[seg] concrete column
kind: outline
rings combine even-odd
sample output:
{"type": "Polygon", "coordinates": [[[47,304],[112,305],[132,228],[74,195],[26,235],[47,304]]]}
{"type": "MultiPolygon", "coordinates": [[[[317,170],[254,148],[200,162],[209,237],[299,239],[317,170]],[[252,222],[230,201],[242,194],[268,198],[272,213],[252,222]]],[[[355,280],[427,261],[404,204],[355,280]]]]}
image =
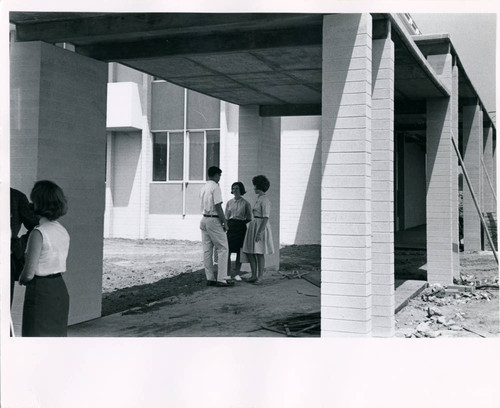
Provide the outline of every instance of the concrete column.
{"type": "Polygon", "coordinates": [[[64,49],[41,42],[11,43],[11,184],[29,194],[34,182],[41,179],[50,179],[62,187],[69,201],[69,212],[60,221],[67,229],[72,239],[67,264],[67,271],[64,276],[70,295],[70,308],[69,323],[72,324],[98,317],[101,313],[103,242],[103,224],[105,200],[106,109],[107,65],[64,49]]]}
{"type": "Polygon", "coordinates": [[[141,96],[142,112],[141,154],[140,187],[140,213],[139,236],[141,240],[149,237],[149,208],[150,186],[152,179],[152,167],[153,160],[152,155],[153,143],[151,129],[151,85],[152,77],[147,74],[142,74],[142,84],[139,85],[139,91],[141,96]]]}
{"type": "Polygon", "coordinates": [[[322,111],[322,169],[321,192],[321,234],[322,253],[321,318],[322,336],[372,336],[372,273],[371,148],[372,20],[370,14],[338,14],[325,16],[323,22],[322,111]]]}
{"type": "MultiPolygon", "coordinates": [[[[239,144],[238,131],[238,122],[239,110],[238,106],[221,100],[220,105],[220,166],[223,171],[223,175],[220,182],[224,204],[224,209],[227,201],[234,197],[230,194],[232,182],[238,181],[238,148],[239,144]]],[[[246,197],[252,195],[251,185],[246,185],[248,192],[246,197]]]]}
{"type": "Polygon", "coordinates": [[[374,336],[390,337],[394,336],[395,328],[394,312],[395,308],[394,287],[394,44],[390,38],[373,40],[372,69],[372,236],[372,328],[374,336]]]}
{"type": "MultiPolygon", "coordinates": [[[[477,102],[472,105],[465,105],[463,108],[463,154],[465,167],[475,194],[476,198],[481,208],[481,160],[483,137],[482,112],[477,102]]],[[[481,250],[481,221],[473,200],[470,190],[464,179],[463,196],[464,238],[464,248],[466,251],[481,250]]]]}
{"type": "MultiPolygon", "coordinates": [[[[494,188],[495,194],[498,198],[497,189],[497,171],[496,150],[496,132],[494,129],[492,137],[492,183],[494,188]]],[[[494,210],[496,213],[497,211],[497,204],[495,201],[494,210]]]]}
{"type": "MultiPolygon", "coordinates": [[[[451,204],[452,206],[452,239],[453,257],[452,261],[453,277],[458,279],[460,274],[460,254],[459,214],[459,171],[460,173],[458,158],[453,147],[452,148],[452,186],[451,204]]],[[[452,84],[451,107],[451,122],[452,136],[457,147],[459,146],[459,68],[456,60],[454,60],[452,67],[452,84]]]]}
{"type": "Polygon", "coordinates": [[[483,161],[486,169],[483,168],[483,213],[489,213],[494,212],[495,202],[490,183],[493,184],[492,174],[493,176],[493,147],[492,149],[493,141],[493,128],[491,124],[483,128],[483,161]]]}
{"type": "Polygon", "coordinates": [[[271,185],[269,191],[266,193],[272,204],[270,222],[273,236],[275,253],[266,257],[266,269],[279,270],[280,216],[280,169],[281,121],[279,117],[260,117],[258,106],[239,107],[239,118],[238,179],[243,182],[247,190],[245,197],[253,206],[257,197],[253,190],[252,178],[257,175],[265,175],[269,180],[271,185]]]}
{"type": "Polygon", "coordinates": [[[106,179],[105,202],[104,227],[104,238],[113,238],[113,197],[112,193],[113,189],[113,157],[112,153],[113,149],[112,142],[113,144],[113,136],[112,132],[107,132],[106,153],[106,179]]]}
{"type": "MultiPolygon", "coordinates": [[[[454,219],[453,199],[454,189],[453,184],[459,182],[454,177],[454,168],[456,161],[456,156],[451,142],[453,117],[453,98],[447,97],[427,99],[427,198],[426,202],[427,224],[427,273],[429,283],[453,284],[454,253],[453,248],[455,227],[454,222],[459,221],[454,219]]],[[[452,55],[448,54],[428,56],[428,61],[452,93],[452,55]]]]}

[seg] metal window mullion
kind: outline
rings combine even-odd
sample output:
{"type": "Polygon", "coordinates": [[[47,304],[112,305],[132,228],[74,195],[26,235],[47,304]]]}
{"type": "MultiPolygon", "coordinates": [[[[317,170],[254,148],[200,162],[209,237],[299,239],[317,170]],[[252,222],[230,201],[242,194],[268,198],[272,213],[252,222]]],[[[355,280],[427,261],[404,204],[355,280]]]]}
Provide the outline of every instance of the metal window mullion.
{"type": "Polygon", "coordinates": [[[167,182],[170,181],[169,168],[169,161],[170,143],[170,132],[167,132],[167,144],[166,163],[166,180],[167,182]]]}
{"type": "Polygon", "coordinates": [[[184,127],[183,131],[184,131],[183,162],[183,166],[182,189],[182,203],[183,213],[182,212],[183,219],[186,215],[186,192],[187,184],[186,180],[187,168],[188,155],[187,136],[187,90],[185,87],[184,92],[184,127]]]}

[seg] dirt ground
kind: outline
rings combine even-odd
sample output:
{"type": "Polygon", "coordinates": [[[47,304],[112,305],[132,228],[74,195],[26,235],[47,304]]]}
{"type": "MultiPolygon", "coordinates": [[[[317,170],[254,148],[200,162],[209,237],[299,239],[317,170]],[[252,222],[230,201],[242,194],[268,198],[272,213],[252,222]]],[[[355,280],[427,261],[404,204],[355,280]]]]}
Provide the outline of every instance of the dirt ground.
{"type": "MultiPolygon", "coordinates": [[[[102,312],[103,316],[124,311],[172,296],[187,295],[206,288],[206,283],[203,267],[202,246],[200,242],[173,240],[147,240],[105,239],[104,244],[104,262],[102,312]]],[[[295,270],[319,274],[320,262],[320,245],[305,245],[299,246],[293,245],[282,248],[281,257],[280,272],[291,273],[295,270]]]]}
{"type": "MultiPolygon", "coordinates": [[[[200,297],[208,294],[202,267],[202,243],[189,241],[106,239],[104,246],[103,299],[102,310],[103,316],[126,311],[133,308],[145,308],[151,303],[174,298],[176,302],[192,302],[192,294],[199,291],[200,297]]],[[[461,279],[455,283],[462,288],[467,287],[468,291],[432,286],[427,289],[396,314],[396,337],[489,337],[498,335],[499,324],[498,269],[490,252],[461,253],[461,279]]],[[[283,282],[279,273],[289,274],[295,271],[308,272],[319,280],[320,260],[320,245],[292,245],[281,248],[280,271],[269,275],[268,287],[283,282]]],[[[397,250],[395,259],[396,279],[426,280],[425,251],[397,250]]],[[[279,299],[280,291],[273,291],[276,303],[286,303],[287,299],[279,299]]],[[[281,296],[290,296],[285,291],[281,296]]]]}
{"type": "MultiPolygon", "coordinates": [[[[497,337],[499,332],[499,314],[498,267],[491,252],[482,251],[460,252],[460,279],[455,279],[454,286],[444,287],[440,285],[432,285],[414,299],[396,315],[396,337],[497,337]]],[[[396,254],[396,279],[399,271],[400,276],[412,276],[426,277],[425,262],[425,251],[411,251],[405,250],[396,254]]]]}

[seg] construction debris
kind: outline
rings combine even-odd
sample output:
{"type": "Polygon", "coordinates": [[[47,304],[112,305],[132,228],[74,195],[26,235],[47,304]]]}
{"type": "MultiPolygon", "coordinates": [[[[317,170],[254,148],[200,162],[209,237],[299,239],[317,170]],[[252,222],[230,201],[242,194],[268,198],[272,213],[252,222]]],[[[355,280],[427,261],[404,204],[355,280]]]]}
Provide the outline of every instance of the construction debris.
{"type": "Polygon", "coordinates": [[[313,312],[315,313],[301,314],[294,314],[288,318],[271,321],[261,325],[261,328],[267,330],[282,334],[288,337],[320,336],[321,328],[320,312],[313,312]]]}
{"type": "Polygon", "coordinates": [[[295,270],[290,273],[284,273],[279,271],[279,272],[282,276],[281,279],[286,279],[284,278],[291,279],[296,278],[300,279],[309,274],[309,272],[302,273],[296,270],[295,270]]]}
{"type": "Polygon", "coordinates": [[[300,294],[311,297],[319,297],[319,295],[304,293],[298,290],[295,291],[299,294],[300,294]]]}

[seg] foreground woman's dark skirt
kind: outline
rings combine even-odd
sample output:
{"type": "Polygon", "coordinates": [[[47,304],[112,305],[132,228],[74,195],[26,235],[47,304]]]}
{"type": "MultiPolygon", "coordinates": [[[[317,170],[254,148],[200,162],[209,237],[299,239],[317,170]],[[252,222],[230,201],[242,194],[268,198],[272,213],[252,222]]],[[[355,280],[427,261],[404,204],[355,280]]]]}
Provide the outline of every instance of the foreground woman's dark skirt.
{"type": "Polygon", "coordinates": [[[23,309],[22,332],[22,337],[67,337],[67,332],[69,305],[69,297],[66,285],[61,274],[57,274],[44,277],[35,276],[33,280],[29,282],[26,288],[24,305],[23,309]]]}

